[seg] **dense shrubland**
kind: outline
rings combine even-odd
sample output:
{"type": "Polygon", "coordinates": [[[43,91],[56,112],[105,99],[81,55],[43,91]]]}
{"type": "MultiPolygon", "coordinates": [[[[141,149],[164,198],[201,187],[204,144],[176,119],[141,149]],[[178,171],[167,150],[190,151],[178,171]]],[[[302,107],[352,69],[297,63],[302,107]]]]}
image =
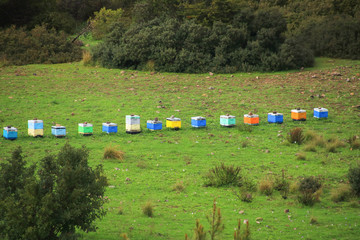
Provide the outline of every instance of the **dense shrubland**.
{"type": "Polygon", "coordinates": [[[262,1],[240,0],[193,0],[189,1],[171,0],[96,0],[87,1],[81,0],[35,1],[15,1],[1,0],[0,29],[13,25],[25,27],[29,30],[45,22],[48,28],[73,34],[77,32],[86,24],[86,20],[93,25],[92,33],[95,39],[104,39],[104,43],[93,50],[94,61],[104,66],[145,70],[181,72],[201,72],[270,71],[301,68],[312,65],[314,56],[360,59],[360,2],[352,0],[326,0],[321,2],[308,0],[278,0],[262,1]]]}

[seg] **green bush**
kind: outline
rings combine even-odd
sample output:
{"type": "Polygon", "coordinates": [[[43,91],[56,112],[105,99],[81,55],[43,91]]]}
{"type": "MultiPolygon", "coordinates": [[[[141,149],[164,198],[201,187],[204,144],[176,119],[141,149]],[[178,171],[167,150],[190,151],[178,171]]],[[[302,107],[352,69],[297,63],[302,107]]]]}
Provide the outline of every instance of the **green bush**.
{"type": "Polygon", "coordinates": [[[320,181],[316,178],[312,176],[308,177],[306,177],[302,180],[300,181],[299,188],[300,195],[299,196],[299,200],[302,204],[311,206],[318,202],[321,194],[321,185],[320,181]]]}
{"type": "Polygon", "coordinates": [[[67,40],[67,35],[63,32],[56,32],[54,29],[48,30],[45,25],[37,26],[29,31],[22,28],[17,29],[13,26],[2,31],[0,31],[0,59],[5,59],[8,64],[17,65],[48,63],[62,63],[66,62],[77,61],[81,59],[82,53],[80,47],[79,47],[67,40]]]}
{"type": "Polygon", "coordinates": [[[220,165],[210,169],[208,173],[205,176],[205,186],[213,186],[218,187],[227,185],[240,186],[242,185],[242,177],[240,173],[241,168],[239,167],[234,167],[233,165],[227,166],[223,163],[220,165]]]}
{"type": "Polygon", "coordinates": [[[273,8],[257,11],[250,10],[242,11],[234,17],[232,23],[225,23],[214,21],[210,26],[206,24],[202,25],[190,20],[181,20],[170,18],[156,18],[150,21],[141,21],[127,29],[119,21],[112,26],[113,31],[108,34],[103,43],[93,49],[94,60],[106,67],[117,68],[126,68],[143,70],[192,73],[213,72],[260,71],[270,71],[293,68],[312,66],[313,62],[313,54],[308,54],[308,50],[299,41],[285,40],[286,21],[278,9],[273,8]]]}
{"type": "Polygon", "coordinates": [[[101,39],[107,34],[108,34],[111,28],[113,23],[120,21],[123,12],[122,9],[113,10],[111,9],[107,9],[104,7],[99,10],[99,11],[94,13],[94,17],[90,18],[89,20],[91,24],[92,28],[92,34],[95,40],[96,39],[101,39]]]}
{"type": "Polygon", "coordinates": [[[350,185],[353,190],[357,196],[360,196],[360,163],[357,163],[357,164],[349,169],[348,176],[350,185]]]}

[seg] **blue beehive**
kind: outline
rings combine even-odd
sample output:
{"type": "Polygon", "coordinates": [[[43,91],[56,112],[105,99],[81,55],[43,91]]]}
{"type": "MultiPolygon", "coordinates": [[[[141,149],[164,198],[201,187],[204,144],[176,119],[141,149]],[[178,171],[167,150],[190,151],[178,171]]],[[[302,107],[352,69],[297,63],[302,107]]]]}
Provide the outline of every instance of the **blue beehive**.
{"type": "Polygon", "coordinates": [[[102,131],[108,133],[108,134],[111,133],[117,133],[118,129],[117,125],[116,123],[106,122],[107,123],[103,123],[102,126],[102,131]]]}
{"type": "Polygon", "coordinates": [[[35,137],[42,137],[44,132],[43,131],[43,120],[39,120],[36,118],[32,120],[28,120],[28,135],[35,137]]]}
{"type": "Polygon", "coordinates": [[[4,127],[3,132],[3,136],[5,139],[14,140],[16,139],[18,135],[17,130],[15,127],[7,126],[8,127],[4,127]]]}
{"type": "Polygon", "coordinates": [[[192,117],[191,119],[191,123],[192,127],[198,128],[205,127],[206,127],[206,118],[204,117],[199,116],[195,117],[192,117]]]}
{"type": "Polygon", "coordinates": [[[273,113],[268,113],[268,123],[279,123],[279,124],[283,123],[283,115],[282,113],[272,112],[273,113]]]}
{"type": "Polygon", "coordinates": [[[56,126],[52,126],[51,129],[51,131],[52,135],[53,135],[58,138],[65,137],[66,135],[66,129],[65,127],[60,125],[61,124],[56,124],[56,126]]]}
{"type": "Polygon", "coordinates": [[[162,121],[158,121],[158,118],[153,119],[155,120],[148,120],[147,123],[147,128],[152,131],[159,130],[163,129],[162,128],[162,121]]]}
{"type": "Polygon", "coordinates": [[[328,118],[328,109],[319,107],[320,108],[314,108],[314,117],[317,118],[328,118]]]}

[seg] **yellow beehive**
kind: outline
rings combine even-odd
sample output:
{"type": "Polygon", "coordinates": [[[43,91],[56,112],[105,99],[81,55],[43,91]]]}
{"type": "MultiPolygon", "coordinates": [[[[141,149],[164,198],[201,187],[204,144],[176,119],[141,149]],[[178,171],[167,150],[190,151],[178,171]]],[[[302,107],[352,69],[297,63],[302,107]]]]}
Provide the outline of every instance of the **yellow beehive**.
{"type": "Polygon", "coordinates": [[[166,119],[166,127],[169,128],[176,129],[180,129],[181,127],[181,119],[179,118],[177,118],[173,116],[170,116],[172,117],[166,119]]]}
{"type": "Polygon", "coordinates": [[[42,137],[43,135],[43,129],[28,129],[28,135],[31,136],[35,137],[40,136],[42,137]]]}
{"type": "Polygon", "coordinates": [[[306,121],[306,110],[303,110],[299,108],[291,110],[291,118],[295,121],[306,121]]]}

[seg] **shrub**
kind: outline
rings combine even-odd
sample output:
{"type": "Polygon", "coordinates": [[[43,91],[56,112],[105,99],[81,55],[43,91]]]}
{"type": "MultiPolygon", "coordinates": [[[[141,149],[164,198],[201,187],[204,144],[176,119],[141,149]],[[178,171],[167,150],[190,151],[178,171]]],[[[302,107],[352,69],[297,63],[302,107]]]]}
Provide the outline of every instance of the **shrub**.
{"type": "Polygon", "coordinates": [[[82,61],[83,65],[90,65],[92,61],[92,57],[90,52],[85,50],[84,49],[82,56],[82,61]]]}
{"type": "Polygon", "coordinates": [[[109,146],[105,148],[103,158],[106,159],[115,159],[122,160],[124,159],[124,155],[125,153],[119,150],[117,150],[113,147],[111,146],[109,146]]]}
{"type": "Polygon", "coordinates": [[[306,154],[302,152],[300,152],[296,154],[298,160],[306,160],[306,154]]]}
{"type": "Polygon", "coordinates": [[[0,59],[6,59],[8,64],[19,65],[29,64],[52,63],[62,63],[66,62],[77,61],[81,59],[81,49],[67,39],[68,36],[63,32],[57,32],[53,29],[47,29],[45,25],[37,26],[29,31],[22,28],[17,29],[13,26],[4,30],[0,31],[0,59]]]}
{"type": "Polygon", "coordinates": [[[241,186],[242,177],[240,174],[241,167],[234,167],[233,165],[227,166],[226,167],[224,163],[221,163],[221,165],[217,166],[209,170],[209,171],[205,176],[205,186],[213,186],[218,187],[227,185],[240,186],[241,186]]]}
{"type": "Polygon", "coordinates": [[[283,168],[281,177],[279,177],[275,178],[274,187],[275,190],[279,191],[284,199],[286,199],[289,191],[290,185],[290,184],[286,178],[285,174],[285,170],[283,168]]]}
{"type": "Polygon", "coordinates": [[[113,23],[120,21],[123,12],[120,8],[116,10],[108,9],[107,10],[105,6],[99,10],[100,11],[94,12],[94,17],[90,18],[89,20],[91,24],[92,28],[92,32],[94,39],[101,39],[107,34],[108,34],[111,29],[113,23]]]}
{"type": "Polygon", "coordinates": [[[310,218],[310,224],[318,224],[318,221],[316,217],[312,216],[310,218]]]}
{"type": "Polygon", "coordinates": [[[348,201],[351,197],[352,193],[352,189],[351,189],[350,185],[346,184],[341,184],[336,188],[332,189],[331,194],[331,200],[335,202],[341,202],[348,201]]]}
{"type": "Polygon", "coordinates": [[[249,221],[246,221],[246,228],[242,233],[241,229],[241,225],[242,223],[240,218],[238,221],[238,224],[236,230],[235,228],[234,236],[234,240],[249,240],[250,238],[250,232],[249,221]]]}
{"type": "Polygon", "coordinates": [[[186,186],[184,186],[182,181],[178,181],[180,182],[177,182],[173,185],[172,190],[177,192],[181,192],[184,191],[185,187],[186,186]]]}
{"type": "Polygon", "coordinates": [[[331,139],[330,138],[326,144],[326,151],[329,152],[334,152],[332,153],[336,152],[337,148],[342,147],[346,146],[345,145],[345,143],[335,138],[331,139]]]}
{"type": "Polygon", "coordinates": [[[348,176],[350,185],[352,189],[357,196],[360,196],[360,163],[358,163],[354,166],[353,166],[349,169],[348,176]]]}
{"type": "Polygon", "coordinates": [[[151,202],[149,201],[145,203],[142,207],[143,214],[149,217],[152,217],[153,215],[153,206],[151,202]]]}
{"type": "Polygon", "coordinates": [[[291,143],[296,143],[300,145],[301,144],[302,144],[305,139],[305,137],[303,133],[303,129],[298,127],[296,128],[294,128],[290,130],[288,137],[288,141],[291,143]]]}
{"type": "Polygon", "coordinates": [[[321,184],[319,180],[312,176],[308,177],[306,177],[302,180],[300,181],[299,188],[300,195],[299,196],[299,201],[305,205],[309,205],[310,206],[314,205],[314,203],[318,202],[321,194],[321,184]]]}
{"type": "Polygon", "coordinates": [[[271,179],[267,177],[268,178],[264,178],[260,181],[259,186],[259,191],[267,196],[268,196],[272,195],[274,188],[274,183],[271,179]]]}
{"type": "Polygon", "coordinates": [[[357,136],[354,136],[350,137],[348,141],[350,145],[353,150],[358,149],[360,149],[360,141],[358,137],[357,136]]]}

